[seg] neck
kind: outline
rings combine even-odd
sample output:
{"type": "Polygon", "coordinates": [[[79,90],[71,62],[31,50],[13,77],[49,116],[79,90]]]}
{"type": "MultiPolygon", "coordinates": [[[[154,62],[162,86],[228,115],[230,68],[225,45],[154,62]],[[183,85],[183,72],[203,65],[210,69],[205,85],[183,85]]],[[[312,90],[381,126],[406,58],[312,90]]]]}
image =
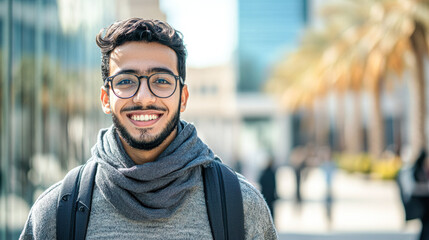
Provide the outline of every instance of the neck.
{"type": "Polygon", "coordinates": [[[177,127],[176,129],[172,131],[168,137],[158,146],[153,149],[149,150],[143,150],[134,148],[127,144],[125,140],[119,135],[120,137],[121,142],[124,148],[124,149],[130,158],[138,165],[144,164],[146,163],[155,161],[158,157],[170,144],[175,138],[177,135],[177,127]]]}

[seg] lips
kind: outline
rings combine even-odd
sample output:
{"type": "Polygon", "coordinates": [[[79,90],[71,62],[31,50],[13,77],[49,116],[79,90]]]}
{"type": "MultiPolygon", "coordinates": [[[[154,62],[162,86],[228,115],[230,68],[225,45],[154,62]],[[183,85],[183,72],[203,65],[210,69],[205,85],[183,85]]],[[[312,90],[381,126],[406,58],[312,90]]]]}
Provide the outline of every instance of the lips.
{"type": "Polygon", "coordinates": [[[159,116],[155,114],[142,114],[138,115],[132,114],[133,115],[129,116],[132,120],[137,121],[149,121],[154,120],[159,118],[159,116]]]}
{"type": "Polygon", "coordinates": [[[164,114],[157,111],[150,110],[148,111],[139,111],[133,112],[126,114],[128,118],[133,125],[137,127],[151,127],[158,122],[163,115],[164,114]]]}

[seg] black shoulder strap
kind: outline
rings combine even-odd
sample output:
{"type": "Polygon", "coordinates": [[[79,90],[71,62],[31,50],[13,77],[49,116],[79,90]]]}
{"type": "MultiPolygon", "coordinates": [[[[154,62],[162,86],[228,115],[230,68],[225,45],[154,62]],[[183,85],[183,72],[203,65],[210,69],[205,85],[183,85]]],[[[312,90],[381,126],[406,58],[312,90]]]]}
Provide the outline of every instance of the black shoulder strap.
{"type": "Polygon", "coordinates": [[[90,161],[86,164],[78,167],[70,171],[65,177],[61,186],[61,192],[58,201],[56,221],[56,231],[57,239],[61,240],[72,239],[85,239],[86,232],[89,219],[93,189],[97,165],[96,161],[90,161]]]}
{"type": "Polygon", "coordinates": [[[206,204],[212,233],[215,240],[227,240],[244,239],[244,222],[243,203],[240,185],[236,173],[218,161],[212,161],[214,162],[207,167],[203,168],[204,188],[206,199],[206,204]]]}
{"type": "Polygon", "coordinates": [[[68,173],[64,179],[61,185],[61,192],[59,196],[57,208],[56,227],[56,231],[57,239],[61,239],[64,240],[69,239],[73,239],[73,231],[70,230],[74,227],[74,220],[72,215],[74,206],[77,196],[77,189],[76,185],[78,184],[81,173],[83,166],[78,166],[80,167],[75,168],[68,173]]]}

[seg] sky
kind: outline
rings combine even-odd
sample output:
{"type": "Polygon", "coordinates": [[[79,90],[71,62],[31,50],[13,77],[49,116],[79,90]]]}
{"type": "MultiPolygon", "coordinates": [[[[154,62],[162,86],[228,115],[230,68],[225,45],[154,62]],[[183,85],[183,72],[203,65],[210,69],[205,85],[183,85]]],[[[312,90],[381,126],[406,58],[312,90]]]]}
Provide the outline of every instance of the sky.
{"type": "Polygon", "coordinates": [[[233,0],[160,0],[161,9],[167,16],[167,22],[175,28],[183,33],[185,42],[188,52],[187,65],[193,67],[205,67],[230,63],[233,57],[233,54],[237,45],[237,2],[233,0]]]}

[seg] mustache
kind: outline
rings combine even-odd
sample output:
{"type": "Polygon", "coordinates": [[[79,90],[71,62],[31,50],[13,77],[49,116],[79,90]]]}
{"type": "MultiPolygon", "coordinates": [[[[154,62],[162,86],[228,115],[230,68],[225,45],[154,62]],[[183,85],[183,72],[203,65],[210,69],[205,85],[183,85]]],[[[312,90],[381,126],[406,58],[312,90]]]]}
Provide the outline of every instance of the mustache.
{"type": "Polygon", "coordinates": [[[163,111],[167,111],[167,109],[161,107],[150,105],[145,107],[138,105],[134,106],[132,106],[124,108],[120,111],[121,113],[131,111],[135,111],[152,110],[163,111]]]}

